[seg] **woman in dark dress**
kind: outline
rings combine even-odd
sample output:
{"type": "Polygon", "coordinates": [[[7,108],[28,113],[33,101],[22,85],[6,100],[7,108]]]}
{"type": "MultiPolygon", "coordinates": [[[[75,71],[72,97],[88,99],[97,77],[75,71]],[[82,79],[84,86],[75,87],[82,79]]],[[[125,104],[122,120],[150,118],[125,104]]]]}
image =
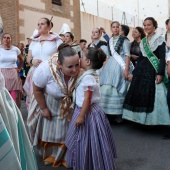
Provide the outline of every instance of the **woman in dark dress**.
{"type": "Polygon", "coordinates": [[[132,81],[124,102],[123,118],[132,121],[142,124],[149,125],[170,125],[170,118],[166,98],[167,89],[166,88],[163,80],[165,72],[165,43],[164,38],[156,33],[155,31],[157,27],[157,23],[155,19],[151,17],[149,17],[144,20],[144,29],[147,34],[147,37],[143,39],[140,44],[141,53],[139,57],[138,62],[133,72],[133,76],[132,81]]]}
{"type": "Polygon", "coordinates": [[[132,33],[132,38],[133,36],[134,40],[131,44],[130,53],[131,60],[134,66],[136,65],[137,61],[138,58],[140,53],[140,49],[139,45],[141,41],[146,35],[143,28],[141,27],[138,27],[134,28],[134,29],[132,33]]]}

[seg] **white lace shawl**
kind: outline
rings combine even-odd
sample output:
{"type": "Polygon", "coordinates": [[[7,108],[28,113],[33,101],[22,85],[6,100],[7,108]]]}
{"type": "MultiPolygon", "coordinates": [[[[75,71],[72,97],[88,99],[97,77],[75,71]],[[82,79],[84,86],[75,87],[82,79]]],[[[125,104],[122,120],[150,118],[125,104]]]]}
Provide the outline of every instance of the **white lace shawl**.
{"type": "MultiPolygon", "coordinates": [[[[163,36],[159,35],[156,33],[155,33],[148,42],[149,44],[149,46],[152,52],[156,50],[158,46],[160,46],[164,41],[165,43],[165,38],[163,36]]],[[[143,56],[146,57],[147,57],[147,56],[144,49],[142,41],[141,41],[140,45],[140,49],[142,53],[143,56]]]]}

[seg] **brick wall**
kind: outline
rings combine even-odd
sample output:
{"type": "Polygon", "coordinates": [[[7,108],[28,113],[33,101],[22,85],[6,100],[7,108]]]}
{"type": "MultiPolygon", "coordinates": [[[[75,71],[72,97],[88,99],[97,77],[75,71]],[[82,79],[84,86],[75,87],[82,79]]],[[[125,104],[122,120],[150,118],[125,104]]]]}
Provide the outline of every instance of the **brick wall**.
{"type": "MultiPolygon", "coordinates": [[[[0,0],[0,14],[2,18],[4,25],[4,32],[7,32],[13,35],[13,45],[17,45],[19,41],[22,42],[26,42],[26,38],[27,38],[26,34],[28,31],[30,35],[30,30],[26,30],[30,28],[25,26],[27,21],[26,21],[24,13],[25,10],[31,14],[31,13],[35,13],[35,12],[41,15],[46,15],[50,16],[48,18],[51,16],[56,16],[60,18],[60,21],[64,20],[68,21],[73,24],[72,25],[71,30],[75,36],[75,39],[79,40],[81,38],[81,34],[80,13],[80,4],[79,0],[61,0],[62,4],[62,6],[53,5],[51,0],[38,0],[34,1],[22,0],[0,0]],[[35,3],[39,1],[39,4],[35,3]]],[[[36,23],[37,25],[38,21],[36,17],[35,18],[31,18],[31,22],[28,24],[33,24],[34,26],[32,27],[36,28],[36,23]]],[[[31,32],[33,31],[32,29],[31,32]]]]}
{"type": "Polygon", "coordinates": [[[18,0],[0,0],[0,15],[1,15],[4,26],[4,33],[8,33],[11,34],[13,39],[12,40],[14,45],[17,45],[19,38],[19,26],[18,28],[19,23],[18,8],[18,0]]]}

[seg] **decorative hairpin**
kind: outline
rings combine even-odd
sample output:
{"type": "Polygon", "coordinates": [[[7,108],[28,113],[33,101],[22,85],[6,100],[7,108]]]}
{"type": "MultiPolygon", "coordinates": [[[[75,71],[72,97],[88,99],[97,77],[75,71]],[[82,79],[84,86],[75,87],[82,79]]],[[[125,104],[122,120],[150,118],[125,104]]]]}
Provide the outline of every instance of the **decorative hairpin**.
{"type": "Polygon", "coordinates": [[[53,15],[50,20],[50,23],[52,21],[53,17],[53,15]]]}

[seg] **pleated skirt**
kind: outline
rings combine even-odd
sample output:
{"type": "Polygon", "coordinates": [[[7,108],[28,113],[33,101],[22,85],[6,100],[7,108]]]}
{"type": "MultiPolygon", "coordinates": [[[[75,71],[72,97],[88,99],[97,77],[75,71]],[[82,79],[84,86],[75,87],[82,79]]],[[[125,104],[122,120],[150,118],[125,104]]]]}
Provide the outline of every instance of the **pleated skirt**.
{"type": "Polygon", "coordinates": [[[65,143],[67,147],[66,160],[67,166],[71,167],[75,170],[115,170],[115,166],[116,150],[113,135],[113,133],[108,120],[106,116],[101,107],[97,104],[92,104],[89,111],[86,116],[84,125],[77,127],[75,126],[75,122],[81,110],[81,108],[77,106],[76,107],[71,121],[69,127],[65,143]]]}
{"type": "Polygon", "coordinates": [[[52,115],[52,119],[50,120],[47,119],[42,116],[40,108],[34,96],[32,96],[32,99],[30,103],[30,108],[28,114],[27,122],[30,138],[32,145],[37,147],[38,152],[42,157],[44,162],[48,162],[52,164],[53,167],[57,167],[61,165],[63,165],[66,167],[65,155],[66,151],[65,140],[67,131],[68,131],[69,122],[67,120],[65,115],[63,119],[60,116],[60,110],[62,98],[58,100],[47,94],[45,94],[45,98],[47,106],[49,109],[52,115]]]}
{"type": "Polygon", "coordinates": [[[1,68],[0,70],[2,73],[4,77],[5,81],[5,86],[8,91],[17,90],[22,90],[22,82],[19,76],[19,74],[16,69],[17,68],[1,68]]]}

